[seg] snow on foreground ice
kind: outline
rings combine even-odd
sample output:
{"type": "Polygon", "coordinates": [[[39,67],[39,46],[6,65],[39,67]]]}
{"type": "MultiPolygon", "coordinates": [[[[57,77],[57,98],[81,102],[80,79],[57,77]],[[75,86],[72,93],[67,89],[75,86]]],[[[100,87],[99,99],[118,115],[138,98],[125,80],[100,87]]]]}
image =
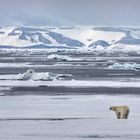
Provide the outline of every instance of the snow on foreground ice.
{"type": "Polygon", "coordinates": [[[9,96],[0,97],[0,125],[1,129],[0,134],[0,139],[3,140],[93,140],[99,139],[106,140],[136,140],[140,139],[140,132],[139,134],[140,126],[140,107],[140,96],[132,96],[126,95],[114,96],[94,95],[92,96],[13,96],[15,97],[9,96]],[[128,105],[130,108],[130,115],[128,120],[120,120],[116,119],[115,113],[111,112],[108,108],[113,105],[128,105]]]}
{"type": "Polygon", "coordinates": [[[108,69],[116,69],[129,70],[134,70],[137,71],[135,70],[140,69],[140,64],[132,63],[134,64],[126,63],[122,64],[118,63],[114,63],[113,65],[108,66],[108,69]]]}
{"type": "Polygon", "coordinates": [[[26,80],[24,81],[28,80],[39,81],[39,80],[46,81],[51,81],[56,79],[60,79],[65,77],[69,77],[72,75],[68,74],[70,75],[66,74],[55,74],[50,72],[42,73],[37,73],[32,69],[28,69],[30,70],[26,70],[28,71],[22,74],[14,75],[0,75],[0,80],[26,80]]]}
{"type": "Polygon", "coordinates": [[[105,118],[116,119],[116,115],[112,112],[109,110],[110,106],[115,105],[128,105],[130,108],[130,115],[128,119],[132,119],[134,117],[138,117],[140,114],[140,108],[134,108],[138,105],[140,105],[140,96],[130,95],[113,95],[79,95],[81,96],[76,95],[46,96],[35,96],[29,95],[27,96],[10,96],[0,97],[0,120],[3,118],[16,118],[14,119],[23,118],[33,118],[31,119],[38,118],[88,118],[93,117],[102,119],[105,118]],[[5,107],[4,106],[8,108],[4,110],[1,110],[5,107]],[[19,106],[16,105],[19,104],[19,106]],[[26,113],[29,112],[31,113],[26,113]]]}

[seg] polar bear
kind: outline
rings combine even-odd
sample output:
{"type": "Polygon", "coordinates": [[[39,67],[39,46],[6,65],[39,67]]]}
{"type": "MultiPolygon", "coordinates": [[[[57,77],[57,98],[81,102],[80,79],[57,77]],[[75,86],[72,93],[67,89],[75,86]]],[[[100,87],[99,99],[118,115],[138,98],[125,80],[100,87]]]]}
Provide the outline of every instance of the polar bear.
{"type": "Polygon", "coordinates": [[[128,106],[113,106],[109,108],[111,109],[109,110],[115,111],[116,115],[118,119],[127,119],[130,111],[128,106]]]}

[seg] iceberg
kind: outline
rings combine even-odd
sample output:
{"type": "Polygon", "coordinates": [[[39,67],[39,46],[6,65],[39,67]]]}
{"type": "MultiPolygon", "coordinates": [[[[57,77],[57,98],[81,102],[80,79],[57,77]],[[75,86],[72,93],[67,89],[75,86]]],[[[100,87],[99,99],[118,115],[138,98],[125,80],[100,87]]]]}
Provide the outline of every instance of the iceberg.
{"type": "Polygon", "coordinates": [[[127,63],[122,64],[118,63],[114,63],[113,65],[108,66],[108,69],[117,69],[130,70],[136,70],[140,68],[140,64],[132,63],[133,64],[127,63]]]}

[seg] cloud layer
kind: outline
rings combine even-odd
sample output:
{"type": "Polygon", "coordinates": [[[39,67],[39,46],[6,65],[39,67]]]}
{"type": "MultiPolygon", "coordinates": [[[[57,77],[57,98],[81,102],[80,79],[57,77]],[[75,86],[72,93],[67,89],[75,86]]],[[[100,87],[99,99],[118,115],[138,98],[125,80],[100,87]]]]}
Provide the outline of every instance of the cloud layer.
{"type": "Polygon", "coordinates": [[[140,0],[0,0],[0,25],[5,25],[10,24],[15,25],[54,25],[58,26],[69,25],[84,25],[115,26],[139,26],[140,20],[140,15],[139,17],[140,10],[139,6],[140,4],[140,0]]]}

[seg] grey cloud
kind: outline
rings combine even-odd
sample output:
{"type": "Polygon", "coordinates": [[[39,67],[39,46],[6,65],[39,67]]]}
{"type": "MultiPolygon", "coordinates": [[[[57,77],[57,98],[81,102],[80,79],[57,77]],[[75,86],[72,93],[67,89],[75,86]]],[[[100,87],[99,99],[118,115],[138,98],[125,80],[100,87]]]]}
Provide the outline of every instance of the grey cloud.
{"type": "Polygon", "coordinates": [[[140,6],[140,1],[138,0],[0,0],[0,24],[11,24],[44,25],[94,25],[115,26],[139,26],[140,21],[140,17],[139,15],[140,11],[139,4],[140,6]]]}

